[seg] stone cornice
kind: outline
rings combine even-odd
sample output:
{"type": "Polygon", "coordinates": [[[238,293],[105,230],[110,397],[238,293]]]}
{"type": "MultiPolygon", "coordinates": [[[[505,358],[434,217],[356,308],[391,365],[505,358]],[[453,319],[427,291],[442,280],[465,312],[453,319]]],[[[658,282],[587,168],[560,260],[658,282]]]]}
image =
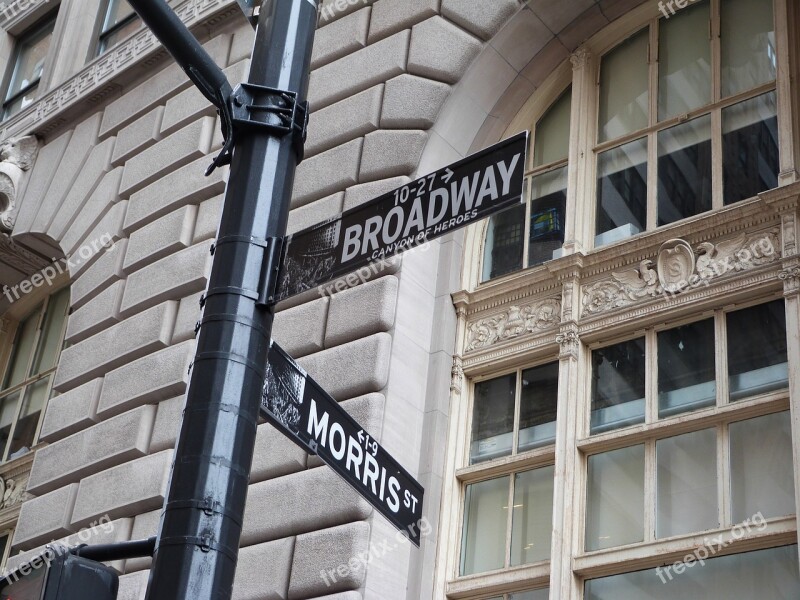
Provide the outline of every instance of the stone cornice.
{"type": "MultiPolygon", "coordinates": [[[[167,56],[166,52],[150,31],[145,28],[88,64],[82,70],[60,85],[48,92],[28,107],[4,123],[0,132],[0,140],[19,135],[33,133],[44,136],[67,123],[74,113],[99,104],[123,87],[119,80],[135,66],[146,67],[155,65],[167,56]]],[[[235,0],[187,0],[176,7],[175,12],[189,28],[214,25],[226,20],[239,11],[235,0]]]]}

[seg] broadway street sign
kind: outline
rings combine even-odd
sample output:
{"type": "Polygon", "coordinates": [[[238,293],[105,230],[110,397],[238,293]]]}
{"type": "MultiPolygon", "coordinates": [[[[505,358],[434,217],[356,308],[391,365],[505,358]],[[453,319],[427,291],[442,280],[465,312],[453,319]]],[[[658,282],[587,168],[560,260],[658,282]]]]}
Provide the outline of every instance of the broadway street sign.
{"type": "Polygon", "coordinates": [[[369,264],[395,255],[479,220],[522,201],[528,136],[527,131],[345,212],[341,216],[287,237],[275,301],[279,301],[331,281],[369,264]]]}
{"type": "Polygon", "coordinates": [[[322,459],[416,545],[420,546],[420,526],[424,488],[390,455],[330,396],[287,354],[273,342],[270,348],[265,382],[261,400],[261,413],[274,425],[300,447],[322,459]]]}

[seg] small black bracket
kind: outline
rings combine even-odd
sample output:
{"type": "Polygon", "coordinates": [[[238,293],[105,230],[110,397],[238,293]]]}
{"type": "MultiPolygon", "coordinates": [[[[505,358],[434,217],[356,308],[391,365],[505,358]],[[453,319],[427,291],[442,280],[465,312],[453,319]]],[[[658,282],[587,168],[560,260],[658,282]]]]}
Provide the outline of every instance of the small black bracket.
{"type": "Polygon", "coordinates": [[[282,263],[282,255],[284,248],[284,238],[268,238],[269,244],[265,250],[264,261],[262,266],[261,281],[259,285],[259,298],[256,305],[263,306],[272,306],[275,302],[275,298],[279,281],[280,267],[282,263]]]}
{"type": "Polygon", "coordinates": [[[230,163],[237,133],[243,130],[261,130],[280,137],[291,135],[298,165],[304,157],[304,144],[306,139],[309,114],[308,102],[298,102],[296,93],[248,83],[241,83],[234,89],[221,111],[223,132],[225,139],[225,143],[221,151],[207,171],[208,175],[216,167],[230,163]]]}

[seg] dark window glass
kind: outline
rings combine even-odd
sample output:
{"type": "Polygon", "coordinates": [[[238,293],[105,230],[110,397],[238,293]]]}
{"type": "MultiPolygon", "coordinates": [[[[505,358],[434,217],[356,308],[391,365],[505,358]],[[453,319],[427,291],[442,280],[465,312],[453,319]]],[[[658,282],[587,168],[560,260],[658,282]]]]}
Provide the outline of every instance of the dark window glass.
{"type": "Polygon", "coordinates": [[[726,315],[727,332],[729,383],[730,400],[735,401],[751,395],[763,393],[787,387],[788,377],[786,324],[784,303],[781,299],[730,313],[726,315]]]}
{"type": "Polygon", "coordinates": [[[511,454],[514,422],[516,383],[516,373],[475,384],[472,431],[472,440],[470,452],[470,460],[471,464],[511,454]]]}
{"type": "Polygon", "coordinates": [[[645,338],[640,338],[592,351],[592,396],[591,433],[598,433],[644,422],[645,402],[645,338]]]}
{"type": "Polygon", "coordinates": [[[704,407],[714,405],[716,400],[716,391],[714,349],[714,323],[712,318],[702,321],[659,332],[657,337],[658,341],[658,368],[659,418],[704,407]]]}
{"type": "Polygon", "coordinates": [[[38,86],[44,69],[44,65],[48,52],[55,23],[55,17],[50,17],[42,24],[37,26],[19,38],[16,45],[12,65],[12,71],[6,92],[3,106],[5,119],[10,116],[30,105],[36,99],[38,86]]]}
{"type": "Polygon", "coordinates": [[[712,162],[711,137],[711,116],[705,116],[665,130],[658,134],[658,226],[663,225],[710,210],[712,206],[712,162]]]}
{"type": "Polygon", "coordinates": [[[101,54],[121,40],[126,38],[141,27],[141,23],[136,14],[126,0],[109,0],[101,29],[97,51],[97,55],[101,54]]]}
{"type": "Polygon", "coordinates": [[[776,187],[779,168],[777,111],[776,92],[771,92],[726,108],[722,112],[724,201],[726,205],[753,197],[759,193],[776,187]]]}
{"type": "Polygon", "coordinates": [[[484,270],[483,277],[484,281],[518,270],[522,268],[524,237],[525,205],[519,205],[506,210],[491,217],[488,225],[484,258],[484,270]]]}
{"type": "Polygon", "coordinates": [[[532,194],[530,232],[529,237],[529,266],[534,266],[554,258],[554,252],[562,248],[564,237],[564,232],[566,205],[567,181],[567,166],[532,178],[532,194]]]}
{"type": "Polygon", "coordinates": [[[555,441],[559,364],[555,362],[522,371],[520,417],[518,451],[524,451],[551,443],[555,441]]]}
{"type": "Polygon", "coordinates": [[[597,235],[596,245],[600,245],[628,237],[645,230],[646,226],[647,192],[647,141],[643,138],[600,154],[598,158],[598,188],[597,235]]]}

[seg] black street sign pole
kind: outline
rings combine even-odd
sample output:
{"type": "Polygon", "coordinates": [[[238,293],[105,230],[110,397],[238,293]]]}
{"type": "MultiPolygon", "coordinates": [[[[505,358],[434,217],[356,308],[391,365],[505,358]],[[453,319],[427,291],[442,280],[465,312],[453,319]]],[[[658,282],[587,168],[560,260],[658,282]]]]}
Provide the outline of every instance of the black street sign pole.
{"type": "MultiPolygon", "coordinates": [[[[147,600],[217,600],[231,597],[256,432],[261,394],[273,320],[271,286],[287,222],[296,165],[301,158],[305,111],[296,110],[307,93],[312,45],[317,19],[317,0],[262,0],[248,84],[226,95],[224,77],[194,38],[177,35],[183,26],[162,0],[130,0],[131,5],[198,86],[222,111],[228,136],[237,133],[207,294],[168,493],[165,502],[147,594],[147,600]],[[282,128],[293,135],[280,134],[282,128]]],[[[231,155],[224,152],[216,164],[222,164],[231,155]]]]}

